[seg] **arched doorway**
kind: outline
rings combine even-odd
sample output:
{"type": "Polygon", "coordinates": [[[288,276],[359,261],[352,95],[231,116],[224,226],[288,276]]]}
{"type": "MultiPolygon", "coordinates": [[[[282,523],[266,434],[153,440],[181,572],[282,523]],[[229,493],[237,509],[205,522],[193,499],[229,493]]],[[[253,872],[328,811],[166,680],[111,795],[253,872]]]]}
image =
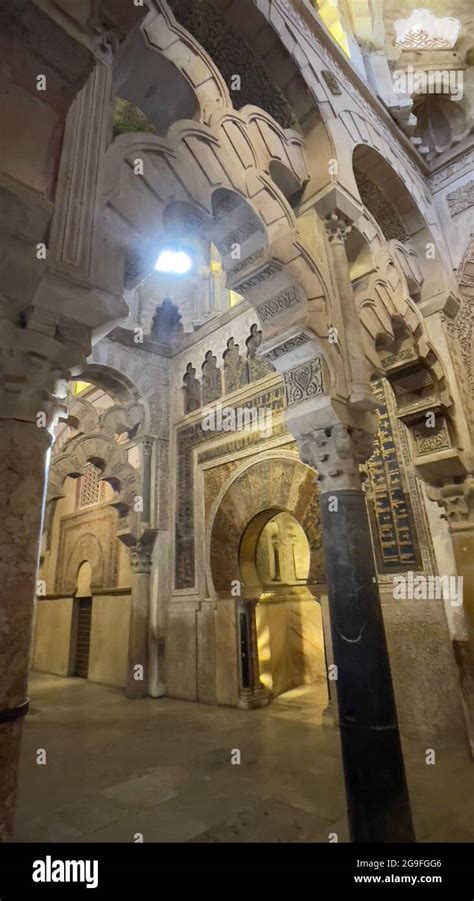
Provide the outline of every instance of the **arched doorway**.
{"type": "Polygon", "coordinates": [[[311,697],[311,703],[326,708],[328,701],[323,623],[320,604],[310,589],[311,551],[306,533],[299,521],[287,510],[270,509],[261,512],[250,521],[242,536],[239,551],[239,561],[243,583],[243,596],[255,600],[255,638],[260,682],[272,698],[283,696],[289,699],[297,688],[313,687],[305,693],[311,697]]]}
{"type": "MultiPolygon", "coordinates": [[[[322,610],[327,647],[328,664],[332,661],[326,591],[319,494],[313,472],[300,461],[292,448],[281,448],[261,453],[258,457],[242,463],[223,486],[210,511],[208,580],[211,594],[216,604],[216,642],[217,702],[248,708],[261,705],[273,697],[279,704],[286,691],[297,691],[296,687],[321,685],[323,697],[318,707],[327,707],[326,667],[321,615],[322,610]]],[[[315,710],[314,697],[310,703],[315,710]]]]}

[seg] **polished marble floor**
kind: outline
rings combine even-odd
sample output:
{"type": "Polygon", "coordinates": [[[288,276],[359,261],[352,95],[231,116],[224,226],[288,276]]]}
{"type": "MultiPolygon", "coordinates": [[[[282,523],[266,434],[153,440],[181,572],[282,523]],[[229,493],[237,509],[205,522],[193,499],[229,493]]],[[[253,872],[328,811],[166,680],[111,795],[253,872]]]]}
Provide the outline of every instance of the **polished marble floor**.
{"type": "MultiPolygon", "coordinates": [[[[31,711],[26,721],[22,749],[20,784],[14,841],[131,842],[141,833],[145,842],[263,842],[327,842],[329,834],[336,832],[341,842],[348,839],[338,732],[322,715],[322,700],[316,688],[309,686],[286,693],[266,708],[250,711],[214,707],[170,699],[125,700],[120,690],[87,682],[35,673],[30,682],[31,711]],[[46,750],[46,765],[36,764],[38,749],[46,750]],[[240,751],[240,764],[232,763],[236,750],[240,751]]],[[[404,750],[418,841],[474,841],[474,767],[465,747],[437,745],[436,766],[425,765],[426,742],[407,741],[404,750]]]]}

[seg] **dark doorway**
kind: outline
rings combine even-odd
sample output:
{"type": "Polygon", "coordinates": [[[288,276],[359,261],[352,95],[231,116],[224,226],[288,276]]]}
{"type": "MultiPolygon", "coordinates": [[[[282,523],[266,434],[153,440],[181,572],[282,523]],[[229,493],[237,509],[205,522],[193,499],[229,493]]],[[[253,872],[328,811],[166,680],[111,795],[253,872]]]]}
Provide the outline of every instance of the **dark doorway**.
{"type": "Polygon", "coordinates": [[[88,675],[91,628],[92,602],[92,597],[83,597],[76,600],[79,606],[75,664],[74,675],[83,678],[87,679],[88,675]]]}

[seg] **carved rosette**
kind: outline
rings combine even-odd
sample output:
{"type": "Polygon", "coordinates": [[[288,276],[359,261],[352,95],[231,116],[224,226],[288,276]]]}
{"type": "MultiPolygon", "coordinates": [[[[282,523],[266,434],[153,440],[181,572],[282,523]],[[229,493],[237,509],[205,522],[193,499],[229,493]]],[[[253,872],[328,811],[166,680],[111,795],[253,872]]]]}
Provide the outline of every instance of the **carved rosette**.
{"type": "Polygon", "coordinates": [[[359,490],[361,486],[362,474],[359,467],[369,459],[373,451],[374,435],[360,429],[347,427],[340,422],[331,428],[315,430],[299,439],[298,443],[302,461],[316,470],[318,479],[322,492],[342,490],[359,490]]]}

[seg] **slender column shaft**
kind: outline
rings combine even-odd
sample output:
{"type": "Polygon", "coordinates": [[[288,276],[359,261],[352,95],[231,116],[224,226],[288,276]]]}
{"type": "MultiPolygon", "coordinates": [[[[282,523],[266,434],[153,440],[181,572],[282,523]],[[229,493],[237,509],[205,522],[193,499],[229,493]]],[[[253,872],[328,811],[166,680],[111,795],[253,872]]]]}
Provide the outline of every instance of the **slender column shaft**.
{"type": "Polygon", "coordinates": [[[334,659],[338,669],[337,687],[341,741],[351,839],[358,842],[391,842],[414,841],[414,836],[385,634],[372,550],[364,492],[351,490],[333,492],[321,496],[322,518],[334,659]],[[330,512],[329,496],[337,501],[338,513],[330,512]]]}
{"type": "Polygon", "coordinates": [[[147,696],[148,692],[149,666],[149,633],[151,556],[149,550],[144,550],[139,544],[132,549],[132,592],[129,637],[128,674],[126,696],[130,698],[138,698],[147,696]]]}
{"type": "Polygon", "coordinates": [[[351,840],[355,842],[414,842],[414,835],[393,689],[365,497],[361,487],[359,465],[370,456],[373,440],[370,434],[338,424],[330,428],[315,430],[299,442],[302,459],[316,468],[321,488],[321,510],[334,663],[337,667],[337,690],[341,744],[351,840]]]}

